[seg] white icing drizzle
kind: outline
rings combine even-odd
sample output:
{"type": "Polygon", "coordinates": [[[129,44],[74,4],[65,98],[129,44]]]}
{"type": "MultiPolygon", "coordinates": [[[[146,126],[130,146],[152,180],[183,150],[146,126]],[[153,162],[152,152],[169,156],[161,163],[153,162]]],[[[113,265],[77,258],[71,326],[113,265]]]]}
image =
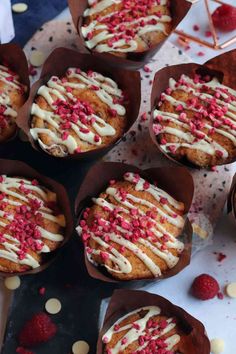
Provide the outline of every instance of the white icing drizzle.
{"type": "MultiPolygon", "coordinates": [[[[15,235],[10,235],[3,230],[15,219],[15,208],[23,206],[27,207],[30,213],[30,208],[29,206],[30,200],[34,200],[40,203],[40,206],[35,215],[39,214],[44,219],[49,220],[62,227],[65,227],[65,217],[61,214],[57,216],[53,215],[53,210],[44,205],[48,202],[56,202],[57,199],[56,194],[48,190],[37,185],[33,185],[29,180],[18,178],[10,177],[3,175],[3,180],[0,184],[0,192],[3,193],[4,197],[0,203],[2,202],[14,207],[14,209],[5,211],[0,210],[0,232],[6,241],[0,242],[4,249],[0,249],[0,258],[4,258],[18,264],[25,265],[35,268],[40,265],[36,259],[27,252],[25,253],[25,257],[22,259],[19,258],[17,252],[20,251],[20,241],[13,236],[15,235]],[[27,194],[19,190],[22,185],[27,189],[27,194]],[[12,197],[18,199],[16,200],[9,199],[12,197]],[[37,193],[37,197],[34,193],[37,193]]],[[[64,239],[63,235],[50,232],[41,226],[36,226],[36,229],[40,232],[42,239],[37,240],[42,248],[36,253],[46,253],[50,252],[50,248],[45,243],[44,239],[49,241],[60,242],[64,239]]]]}
{"type": "MultiPolygon", "coordinates": [[[[105,333],[102,339],[105,344],[110,343],[112,339],[114,334],[126,331],[117,342],[113,348],[109,348],[109,354],[118,354],[126,349],[135,342],[146,335],[148,329],[147,325],[150,320],[154,320],[155,317],[161,315],[161,309],[156,306],[147,306],[135,310],[125,315],[115,322],[111,328],[105,333]],[[127,325],[121,323],[125,321],[128,322],[130,317],[138,314],[141,312],[147,312],[143,317],[138,319],[131,323],[125,324],[127,325]]],[[[146,341],[136,349],[140,351],[146,348],[151,341],[165,336],[164,342],[167,346],[166,349],[171,350],[175,345],[179,343],[181,337],[177,334],[167,336],[172,330],[177,326],[171,317],[166,320],[166,324],[165,328],[159,329],[159,334],[153,334],[150,336],[150,340],[146,341]]],[[[155,318],[155,322],[159,322],[155,318]]]]}
{"type": "MultiPolygon", "coordinates": [[[[98,52],[119,52],[124,53],[136,51],[138,47],[137,38],[149,32],[154,32],[158,31],[163,33],[167,36],[165,24],[171,22],[171,17],[167,15],[162,15],[158,16],[155,14],[148,15],[134,19],[131,22],[127,21],[125,16],[124,17],[122,22],[113,27],[113,32],[109,31],[109,26],[102,21],[111,19],[111,23],[114,16],[122,17],[119,12],[121,11],[124,15],[132,15],[132,10],[135,10],[135,2],[131,8],[132,9],[119,8],[103,16],[99,16],[100,11],[101,12],[108,9],[114,4],[121,5],[123,1],[119,0],[103,0],[92,4],[92,8],[87,8],[84,12],[84,17],[98,15],[87,25],[81,26],[81,31],[84,38],[86,39],[85,44],[90,49],[94,49],[98,52]],[[136,32],[134,36],[126,36],[126,29],[131,29],[136,32]],[[91,39],[87,38],[90,33],[95,33],[91,39]],[[154,21],[154,24],[150,24],[150,21],[154,21]],[[119,34],[119,39],[116,38],[119,34]],[[122,38],[123,35],[126,38],[122,38]]],[[[153,2],[153,6],[159,5],[163,6],[167,6],[167,0],[161,0],[160,2],[156,1],[153,2]]]]}
{"type": "Polygon", "coordinates": [[[122,99],[122,92],[113,80],[96,72],[88,73],[79,70],[75,68],[70,68],[67,72],[67,79],[77,79],[79,82],[64,81],[55,76],[51,77],[47,84],[40,87],[37,94],[45,99],[52,111],[42,109],[38,104],[33,103],[31,111],[31,115],[38,117],[43,120],[45,127],[36,127],[29,129],[34,140],[38,140],[39,143],[44,150],[49,150],[55,147],[61,148],[61,155],[73,154],[78,147],[78,139],[91,145],[100,146],[103,141],[102,137],[113,136],[116,134],[116,130],[101,117],[94,113],[86,115],[86,122],[82,121],[77,115],[77,121],[70,121],[70,129],[67,130],[68,136],[63,140],[61,124],[64,122],[62,117],[56,113],[55,101],[55,97],[60,100],[66,102],[73,102],[76,112],[76,103],[78,99],[77,94],[73,94],[68,88],[77,90],[90,89],[97,87],[93,91],[103,103],[104,102],[111,110],[114,110],[121,118],[126,114],[126,110],[124,106],[118,103],[114,103],[114,98],[122,99]],[[52,143],[49,147],[41,141],[41,133],[46,135],[51,139],[52,143]],[[47,128],[47,124],[54,128],[47,128]],[[66,149],[66,152],[62,147],[63,145],[66,149]]]}
{"type": "Polygon", "coordinates": [[[17,116],[17,112],[12,108],[9,93],[9,85],[12,89],[16,89],[20,90],[23,87],[18,80],[18,76],[14,74],[9,73],[9,69],[6,67],[2,65],[0,65],[0,82],[4,83],[4,85],[1,89],[1,91],[3,90],[3,92],[1,92],[0,98],[0,105],[4,106],[6,109],[3,113],[3,115],[8,116],[15,118],[17,116]]]}
{"type": "MultiPolygon", "coordinates": [[[[183,210],[184,207],[182,203],[178,202],[164,191],[151,184],[145,185],[146,181],[140,177],[133,173],[129,172],[124,175],[124,179],[135,184],[135,190],[148,192],[161,204],[161,198],[165,198],[166,202],[161,205],[166,212],[164,212],[154,204],[144,199],[136,197],[130,193],[126,194],[125,200],[120,197],[118,189],[111,187],[106,188],[106,193],[114,198],[119,203],[117,205],[107,201],[103,198],[93,198],[94,203],[110,211],[118,210],[127,216],[131,216],[130,221],[127,217],[119,215],[120,220],[122,221],[120,225],[116,225],[116,229],[108,232],[109,241],[103,238],[99,237],[89,229],[86,229],[86,234],[98,244],[104,248],[106,256],[113,263],[112,268],[109,264],[103,263],[107,269],[116,273],[129,274],[132,270],[132,266],[128,258],[116,249],[110,246],[111,241],[132,252],[141,260],[155,277],[162,275],[161,270],[143,250],[140,246],[144,246],[157,256],[164,260],[168,268],[172,268],[179,262],[179,257],[173,255],[169,249],[176,249],[180,254],[184,248],[184,244],[166,230],[166,226],[148,216],[140,207],[142,205],[147,206],[149,210],[153,210],[162,218],[163,218],[175,227],[182,228],[184,224],[184,219],[178,215],[171,209],[169,204],[177,210],[183,210]],[[140,236],[136,242],[131,242],[132,232],[131,226],[136,217],[132,217],[131,209],[135,209],[140,217],[144,217],[154,225],[148,229],[153,235],[147,235],[144,229],[140,228],[140,236]],[[161,241],[164,236],[168,236],[168,240],[165,240],[167,248],[163,249],[161,241]],[[127,227],[123,226],[123,222],[127,227]]],[[[91,255],[101,255],[101,251],[89,246],[86,250],[89,259],[91,259],[91,255]]],[[[102,225],[97,228],[103,235],[103,226],[111,228],[111,221],[101,218],[102,225]]],[[[81,226],[77,226],[78,235],[83,235],[83,230],[81,226]]]]}
{"type": "MultiPolygon", "coordinates": [[[[215,115],[211,115],[211,120],[206,120],[203,127],[209,130],[213,129],[217,133],[227,138],[236,146],[236,91],[224,85],[220,84],[216,78],[214,78],[210,81],[205,83],[197,83],[186,75],[182,75],[179,84],[172,77],[169,81],[169,86],[172,91],[177,90],[188,92],[195,97],[203,102],[207,102],[214,98],[219,107],[226,107],[227,110],[224,114],[223,119],[226,119],[232,125],[228,125],[215,115]],[[208,93],[200,92],[200,90],[204,90],[204,87],[212,89],[214,93],[208,93]],[[229,95],[235,96],[235,100],[228,103],[224,100],[229,99],[229,95]],[[215,96],[216,92],[219,96],[215,96]]],[[[189,123],[191,119],[186,118],[186,121],[181,120],[179,114],[172,113],[156,109],[154,112],[154,118],[161,117],[161,121],[172,122],[178,127],[161,126],[160,133],[167,133],[181,139],[180,142],[162,143],[161,146],[164,151],[169,152],[169,148],[170,146],[175,148],[175,150],[182,147],[198,150],[213,156],[218,152],[221,154],[222,158],[227,159],[229,155],[228,151],[210,135],[198,129],[195,129],[195,133],[200,134],[201,138],[196,140],[196,136],[192,132],[189,123]]],[[[163,93],[162,98],[168,101],[175,107],[182,105],[184,111],[203,112],[197,108],[196,108],[179,99],[175,99],[169,94],[163,93]]]]}

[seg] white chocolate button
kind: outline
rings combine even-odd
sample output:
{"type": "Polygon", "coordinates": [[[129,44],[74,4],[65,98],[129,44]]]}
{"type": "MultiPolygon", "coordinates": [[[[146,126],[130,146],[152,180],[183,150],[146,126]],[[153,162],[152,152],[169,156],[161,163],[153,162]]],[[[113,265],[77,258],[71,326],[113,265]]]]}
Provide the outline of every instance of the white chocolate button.
{"type": "Polygon", "coordinates": [[[214,354],[219,354],[223,353],[225,346],[225,344],[223,340],[221,339],[215,338],[217,339],[212,339],[211,342],[211,353],[214,354]]]}
{"type": "Polygon", "coordinates": [[[56,314],[60,312],[61,308],[61,303],[58,299],[54,298],[49,299],[46,303],[45,306],[46,311],[50,314],[56,314]]]}
{"type": "Polygon", "coordinates": [[[21,13],[25,12],[28,8],[28,5],[25,3],[17,3],[13,5],[12,4],[12,8],[13,12],[17,13],[21,13]]]}
{"type": "Polygon", "coordinates": [[[41,67],[45,60],[45,56],[44,53],[38,50],[33,50],[31,54],[29,59],[31,64],[35,67],[41,67]]]}
{"type": "Polygon", "coordinates": [[[4,283],[6,288],[10,290],[14,290],[18,288],[20,286],[21,282],[20,278],[18,277],[20,276],[12,276],[14,277],[9,277],[5,279],[4,283]]]}
{"type": "Polygon", "coordinates": [[[229,284],[226,287],[226,293],[229,297],[234,298],[236,298],[236,282],[233,282],[229,284]]]}
{"type": "Polygon", "coordinates": [[[72,347],[72,353],[75,354],[88,354],[89,352],[89,346],[87,342],[81,340],[76,342],[75,342],[72,347]]]}

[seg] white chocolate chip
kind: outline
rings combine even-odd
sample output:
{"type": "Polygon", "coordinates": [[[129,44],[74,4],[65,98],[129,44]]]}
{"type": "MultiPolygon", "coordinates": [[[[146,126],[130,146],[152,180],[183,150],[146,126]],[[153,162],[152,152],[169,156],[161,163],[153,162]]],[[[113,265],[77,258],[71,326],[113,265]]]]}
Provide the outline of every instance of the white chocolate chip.
{"type": "Polygon", "coordinates": [[[58,299],[54,298],[49,299],[46,303],[45,306],[46,311],[50,314],[56,314],[60,312],[61,308],[61,303],[58,299]]]}
{"type": "Polygon", "coordinates": [[[22,13],[26,11],[27,11],[28,7],[29,6],[25,3],[17,3],[13,5],[12,4],[12,8],[13,12],[18,13],[22,13]]]}
{"type": "Polygon", "coordinates": [[[9,277],[5,279],[4,283],[6,288],[10,290],[14,290],[18,288],[20,286],[21,282],[21,281],[19,277],[20,276],[11,276],[13,277],[9,277]]]}
{"type": "Polygon", "coordinates": [[[236,282],[233,282],[229,284],[226,287],[226,293],[229,297],[234,298],[236,298],[236,282]]]}
{"type": "Polygon", "coordinates": [[[35,67],[41,67],[45,60],[45,56],[44,53],[38,50],[33,50],[31,54],[29,59],[31,64],[35,67]]]}
{"type": "Polygon", "coordinates": [[[223,340],[221,339],[216,338],[211,340],[211,353],[214,354],[219,354],[223,353],[225,346],[225,344],[223,340]]]}
{"type": "Polygon", "coordinates": [[[75,354],[88,354],[89,352],[89,346],[87,342],[81,340],[76,342],[75,342],[72,347],[72,353],[75,354]]]}

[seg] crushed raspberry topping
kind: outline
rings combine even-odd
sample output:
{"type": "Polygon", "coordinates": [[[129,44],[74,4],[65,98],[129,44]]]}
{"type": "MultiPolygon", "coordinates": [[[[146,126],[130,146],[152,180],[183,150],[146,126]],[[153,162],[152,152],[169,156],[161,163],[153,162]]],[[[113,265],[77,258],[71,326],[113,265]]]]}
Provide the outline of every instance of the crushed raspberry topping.
{"type": "MultiPolygon", "coordinates": [[[[41,212],[41,208],[44,203],[40,200],[33,196],[32,191],[29,190],[28,185],[21,179],[19,190],[16,192],[21,194],[25,198],[27,198],[27,202],[21,201],[22,204],[14,208],[14,214],[9,208],[9,203],[3,199],[8,196],[4,193],[0,193],[0,210],[4,212],[4,216],[8,222],[1,230],[0,237],[0,244],[8,241],[4,235],[8,235],[13,236],[15,240],[19,241],[16,252],[19,260],[23,260],[27,255],[30,251],[40,252],[43,248],[42,237],[39,227],[43,225],[43,217],[41,212]]],[[[0,176],[0,183],[4,183],[4,176],[0,176]]],[[[38,181],[33,179],[32,184],[34,185],[38,185],[38,181]]]]}
{"type": "MultiPolygon", "coordinates": [[[[183,86],[187,89],[191,96],[191,92],[193,95],[182,104],[180,103],[175,105],[175,113],[178,114],[178,120],[184,124],[189,125],[189,130],[195,139],[194,139],[193,143],[204,140],[208,137],[213,139],[212,135],[216,133],[218,129],[229,131],[232,129],[236,130],[236,124],[234,124],[233,119],[228,118],[231,103],[235,104],[236,97],[226,88],[219,86],[212,87],[212,86],[206,84],[212,79],[209,75],[202,77],[199,75],[195,75],[193,81],[196,85],[201,84],[198,86],[194,87],[192,83],[187,81],[182,76],[175,84],[175,90],[184,90],[183,86]],[[194,89],[195,93],[190,90],[194,89]],[[189,114],[191,111],[191,117],[189,114]]],[[[156,135],[158,135],[164,131],[164,127],[161,124],[164,120],[163,116],[158,112],[154,119],[153,126],[153,130],[156,135]]],[[[167,99],[166,94],[161,94],[161,100],[159,103],[159,108],[167,99]]],[[[167,147],[170,152],[174,154],[176,151],[176,147],[174,144],[167,147]]],[[[223,158],[223,151],[216,149],[215,153],[218,158],[223,158]]],[[[171,95],[173,89],[170,87],[165,91],[167,95],[171,95]]],[[[163,138],[161,140],[161,145],[166,145],[167,141],[163,138]]],[[[164,119],[167,124],[171,123],[171,119],[164,119]]]]}
{"type": "MultiPolygon", "coordinates": [[[[139,30],[146,26],[151,25],[153,26],[158,24],[162,15],[161,11],[157,11],[153,12],[152,8],[161,4],[159,0],[124,0],[119,4],[121,7],[108,15],[102,16],[101,13],[97,13],[94,17],[94,20],[98,22],[99,26],[101,24],[106,26],[106,31],[112,36],[107,39],[107,44],[111,49],[116,48],[116,43],[121,40],[123,40],[128,44],[132,40],[134,40],[139,30]]],[[[86,40],[92,40],[94,36],[96,36],[97,32],[96,25],[95,28],[86,34],[86,40]]],[[[152,71],[148,68],[144,66],[144,71],[148,72],[152,71]]]]}

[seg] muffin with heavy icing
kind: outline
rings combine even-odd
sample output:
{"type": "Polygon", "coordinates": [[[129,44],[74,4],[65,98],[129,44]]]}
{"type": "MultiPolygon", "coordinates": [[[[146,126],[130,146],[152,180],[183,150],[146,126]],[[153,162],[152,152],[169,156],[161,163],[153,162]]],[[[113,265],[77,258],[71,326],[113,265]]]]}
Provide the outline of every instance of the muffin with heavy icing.
{"type": "Polygon", "coordinates": [[[92,207],[85,210],[82,218],[77,229],[82,238],[85,245],[86,254],[88,258],[93,264],[103,266],[110,274],[114,278],[120,280],[131,280],[147,278],[155,278],[159,277],[178,264],[182,253],[184,249],[184,243],[178,239],[182,231],[185,222],[183,217],[184,211],[184,205],[181,201],[177,201],[165,191],[150,183],[135,173],[127,172],[120,181],[111,180],[109,186],[97,198],[93,198],[93,203],[92,207]]]}
{"type": "Polygon", "coordinates": [[[66,224],[65,218],[58,205],[57,195],[52,191],[45,187],[39,184],[38,180],[32,180],[24,178],[1,175],[0,178],[0,271],[11,273],[21,272],[33,269],[39,267],[43,262],[44,258],[43,256],[56,249],[60,246],[64,238],[64,233],[66,224]]]}
{"type": "Polygon", "coordinates": [[[115,322],[102,337],[105,348],[103,354],[140,354],[144,353],[151,354],[173,354],[177,353],[188,354],[187,350],[182,351],[183,342],[186,338],[185,334],[178,324],[178,319],[175,317],[170,317],[165,314],[159,306],[145,306],[129,312],[115,322]]]}
{"type": "Polygon", "coordinates": [[[178,160],[186,160],[191,163],[200,167],[206,167],[224,164],[232,162],[236,156],[236,91],[220,83],[216,77],[211,78],[208,76],[202,77],[198,75],[191,77],[183,74],[178,81],[172,78],[169,81],[169,87],[161,95],[160,101],[153,114],[153,130],[161,149],[166,153],[178,160]]]}
{"type": "Polygon", "coordinates": [[[39,146],[48,153],[57,157],[63,157],[96,149],[108,146],[118,140],[122,135],[126,126],[127,120],[123,93],[114,80],[99,73],[90,70],[86,72],[76,68],[69,68],[63,77],[52,76],[47,83],[39,88],[31,110],[31,126],[30,133],[33,139],[38,142],[39,146]]]}
{"type": "Polygon", "coordinates": [[[17,113],[20,107],[24,104],[25,98],[26,87],[22,84],[20,82],[19,76],[10,69],[5,65],[0,65],[0,143],[4,142],[13,137],[16,132],[17,128],[16,122],[17,113]]]}
{"type": "Polygon", "coordinates": [[[81,31],[84,38],[86,47],[91,50],[101,53],[110,53],[117,56],[126,57],[128,53],[140,53],[145,52],[165,39],[170,34],[172,27],[172,22],[168,0],[101,0],[95,1],[91,0],[88,7],[83,13],[84,21],[81,31]]]}

